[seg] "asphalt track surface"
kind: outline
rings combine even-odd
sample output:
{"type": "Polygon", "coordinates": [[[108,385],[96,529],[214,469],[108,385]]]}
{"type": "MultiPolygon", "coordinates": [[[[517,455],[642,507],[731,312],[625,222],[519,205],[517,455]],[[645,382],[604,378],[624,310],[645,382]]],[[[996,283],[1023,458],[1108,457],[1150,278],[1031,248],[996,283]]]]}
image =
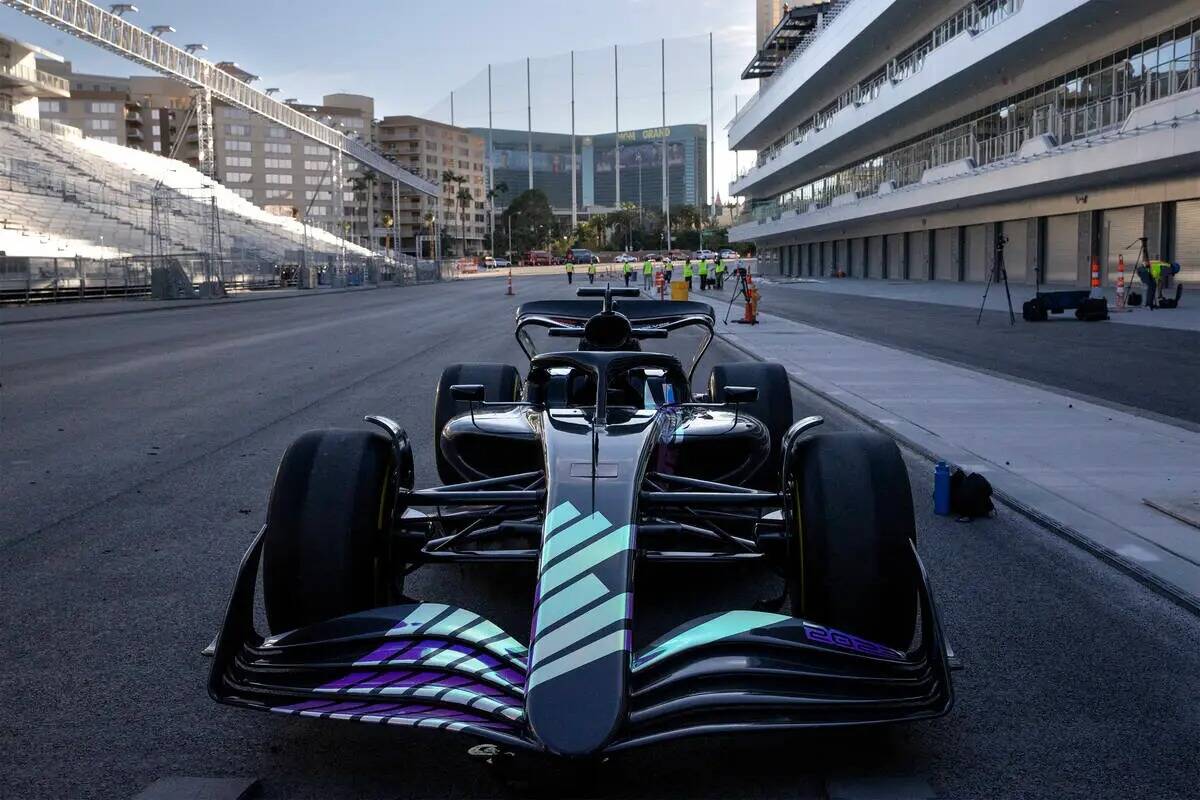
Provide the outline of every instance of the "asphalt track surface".
{"type": "MultiPolygon", "coordinates": [[[[762,311],[809,325],[1041,385],[1117,406],[1200,424],[1200,403],[1196,402],[1195,387],[1200,381],[1200,332],[1108,323],[1083,323],[1075,320],[1072,311],[1041,325],[1022,321],[1020,304],[1015,298],[1016,325],[1010,325],[1002,294],[990,297],[980,325],[976,324],[978,308],[807,290],[802,283],[772,285],[762,304],[762,311]]],[[[1027,287],[1019,289],[1022,298],[1027,287]]]]}
{"type": "MultiPolygon", "coordinates": [[[[260,778],[266,799],[500,797],[536,791],[555,797],[826,797],[828,780],[914,778],[940,798],[1193,798],[1200,779],[1196,732],[1200,727],[1200,621],[1058,538],[1002,508],[996,519],[964,525],[931,516],[930,464],[910,455],[920,539],[950,641],[967,664],[956,676],[957,704],[944,719],[907,727],[794,736],[691,740],[630,754],[583,780],[555,774],[516,790],[465,754],[471,742],[453,735],[336,722],[290,719],[218,706],[204,692],[209,661],[200,654],[218,627],[239,558],[261,523],[275,466],[286,445],[303,430],[323,426],[358,426],[364,413],[385,413],[403,421],[416,443],[419,483],[433,484],[432,393],[442,366],[453,361],[522,361],[511,334],[513,304],[496,280],[0,328],[0,606],[5,614],[0,634],[0,754],[0,798],[129,798],[159,779],[174,776],[260,778]]],[[[449,567],[417,573],[408,586],[425,599],[452,599],[521,634],[530,603],[522,582],[449,567]]],[[[721,572],[709,571],[644,596],[639,611],[703,607],[727,591],[721,572]]],[[[519,281],[517,300],[567,296],[560,277],[519,281]]],[[[833,429],[855,428],[858,424],[796,389],[797,413],[824,413],[833,429]]],[[[707,362],[744,358],[720,345],[707,362]]]]}

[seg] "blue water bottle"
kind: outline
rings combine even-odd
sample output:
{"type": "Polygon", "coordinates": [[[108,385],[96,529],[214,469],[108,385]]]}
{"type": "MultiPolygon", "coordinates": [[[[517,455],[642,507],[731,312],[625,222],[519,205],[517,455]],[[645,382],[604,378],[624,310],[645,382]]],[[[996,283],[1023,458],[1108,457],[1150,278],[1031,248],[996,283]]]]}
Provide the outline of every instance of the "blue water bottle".
{"type": "Polygon", "coordinates": [[[950,478],[951,474],[949,466],[945,461],[939,461],[935,468],[934,491],[934,509],[936,515],[950,515],[950,478]]]}

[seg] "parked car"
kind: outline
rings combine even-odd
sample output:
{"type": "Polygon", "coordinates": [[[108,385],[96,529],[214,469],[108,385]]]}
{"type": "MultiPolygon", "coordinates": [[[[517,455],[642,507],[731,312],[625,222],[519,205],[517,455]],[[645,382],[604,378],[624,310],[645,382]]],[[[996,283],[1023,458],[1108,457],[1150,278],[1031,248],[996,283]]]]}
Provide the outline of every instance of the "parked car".
{"type": "Polygon", "coordinates": [[[598,259],[594,256],[589,249],[575,248],[570,250],[568,255],[571,263],[576,264],[584,264],[599,263],[598,259]]]}
{"type": "Polygon", "coordinates": [[[534,250],[527,253],[523,263],[528,266],[549,266],[554,263],[551,255],[548,251],[540,250],[534,250]]]}
{"type": "Polygon", "coordinates": [[[730,249],[724,249],[720,251],[719,255],[722,260],[737,259],[741,257],[739,253],[730,249]]]}
{"type": "Polygon", "coordinates": [[[630,253],[621,253],[614,258],[614,263],[627,263],[636,262],[638,259],[630,253]]]}
{"type": "Polygon", "coordinates": [[[705,249],[702,249],[695,252],[692,256],[693,260],[699,260],[704,259],[709,260],[713,260],[717,257],[717,253],[713,251],[705,249]]]}

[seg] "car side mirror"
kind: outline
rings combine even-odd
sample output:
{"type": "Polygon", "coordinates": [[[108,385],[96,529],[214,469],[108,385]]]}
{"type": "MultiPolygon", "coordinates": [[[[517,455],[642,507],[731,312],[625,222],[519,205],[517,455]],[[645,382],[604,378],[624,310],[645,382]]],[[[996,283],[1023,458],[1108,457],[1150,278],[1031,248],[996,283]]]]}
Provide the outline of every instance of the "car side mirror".
{"type": "Polygon", "coordinates": [[[451,397],[456,400],[471,402],[483,402],[485,395],[485,386],[478,384],[466,384],[462,385],[452,385],[450,388],[451,397]]]}
{"type": "Polygon", "coordinates": [[[726,404],[733,404],[748,403],[756,401],[759,396],[759,391],[757,387],[734,386],[726,386],[724,390],[724,395],[726,404]]]}

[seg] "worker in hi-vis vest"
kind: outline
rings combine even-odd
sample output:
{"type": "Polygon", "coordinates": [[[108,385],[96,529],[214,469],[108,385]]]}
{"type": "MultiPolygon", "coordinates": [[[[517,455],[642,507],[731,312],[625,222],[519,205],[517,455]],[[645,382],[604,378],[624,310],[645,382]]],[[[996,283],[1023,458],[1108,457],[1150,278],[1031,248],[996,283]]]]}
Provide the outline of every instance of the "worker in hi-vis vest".
{"type": "Polygon", "coordinates": [[[700,290],[703,291],[707,288],[709,271],[708,263],[706,258],[702,257],[698,269],[700,285],[700,290]]]}
{"type": "Polygon", "coordinates": [[[632,265],[630,261],[625,261],[623,264],[623,273],[625,285],[627,288],[630,284],[632,275],[632,265]]]}
{"type": "Polygon", "coordinates": [[[564,263],[566,275],[568,279],[569,284],[573,283],[574,263],[569,260],[564,263]]]}
{"type": "Polygon", "coordinates": [[[682,275],[688,286],[690,291],[693,287],[693,270],[690,257],[688,257],[685,261],[682,275]]]}
{"type": "Polygon", "coordinates": [[[715,283],[718,290],[722,291],[725,273],[725,266],[723,261],[719,255],[718,256],[715,263],[715,283]]]}
{"type": "Polygon", "coordinates": [[[594,283],[597,269],[596,268],[596,264],[593,262],[589,262],[588,267],[588,271],[589,283],[594,283]]]}
{"type": "Polygon", "coordinates": [[[672,280],[673,270],[674,264],[670,256],[666,256],[663,263],[664,282],[668,287],[672,280]]]}
{"type": "Polygon", "coordinates": [[[648,291],[652,289],[653,285],[654,266],[653,261],[647,258],[643,265],[644,290],[648,291]]]}

